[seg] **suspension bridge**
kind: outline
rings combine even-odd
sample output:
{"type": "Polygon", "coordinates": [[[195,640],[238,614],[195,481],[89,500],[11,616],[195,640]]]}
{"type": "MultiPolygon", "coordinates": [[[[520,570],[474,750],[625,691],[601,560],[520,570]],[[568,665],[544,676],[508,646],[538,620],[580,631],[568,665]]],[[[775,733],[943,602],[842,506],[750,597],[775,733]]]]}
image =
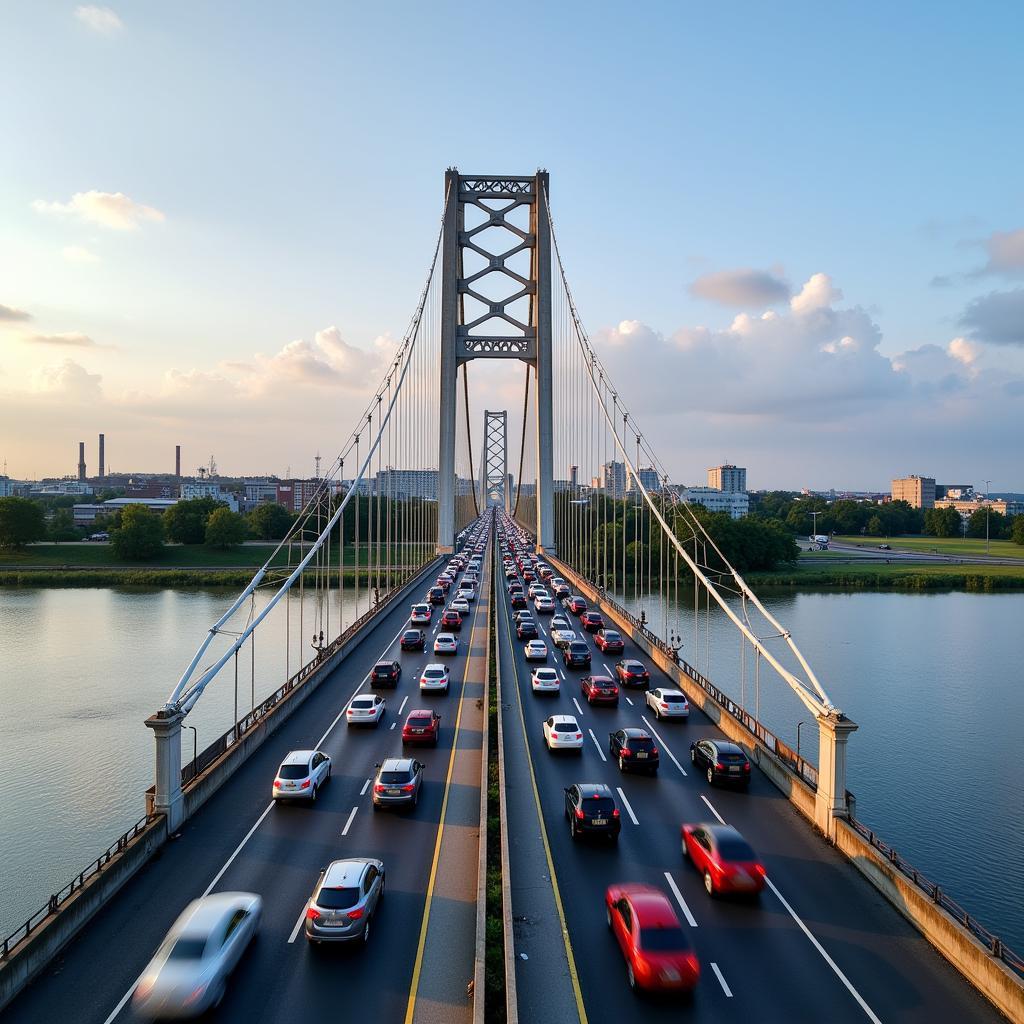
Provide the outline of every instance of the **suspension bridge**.
{"type": "MultiPolygon", "coordinates": [[[[203,636],[165,701],[146,721],[155,743],[155,776],[138,823],[4,942],[0,964],[0,1004],[11,1021],[133,1019],[133,995],[149,959],[188,900],[229,889],[260,893],[265,904],[261,938],[242,960],[216,1019],[296,1020],[351,1010],[380,1021],[482,1021],[487,980],[485,926],[488,756],[501,788],[500,926],[507,1019],[603,1021],[678,1015],[678,1008],[637,1005],[624,980],[621,955],[604,933],[602,893],[609,884],[629,880],[659,886],[676,905],[705,969],[690,1015],[706,1021],[737,1013],[758,1021],[994,1020],[1018,998],[1023,963],[859,822],[846,785],[847,746],[856,724],[834,704],[790,631],[767,609],[708,532],[701,510],[690,506],[592,345],[572,294],[551,210],[549,175],[469,176],[450,168],[424,286],[384,374],[282,545],[203,636]],[[537,703],[497,556],[514,541],[523,545],[623,636],[623,659],[643,660],[657,686],[682,690],[693,710],[686,726],[657,722],[642,695],[626,692],[615,710],[581,705],[578,672],[563,668],[556,704],[537,703]],[[424,756],[423,801],[406,818],[369,814],[375,765],[402,754],[402,713],[432,702],[416,688],[439,625],[434,612],[422,652],[401,649],[411,603],[422,602],[453,556],[477,551],[483,564],[453,659],[437,747],[424,756]],[[389,880],[370,944],[356,956],[330,957],[302,948],[301,925],[317,874],[330,860],[352,856],[382,859],[389,880]],[[771,886],[759,907],[712,903],[678,854],[683,820],[734,823],[764,856],[771,886]],[[607,783],[619,794],[625,816],[618,850],[578,849],[563,828],[564,791],[581,780],[607,783]],[[276,766],[290,749],[321,750],[331,758],[331,783],[309,811],[268,803],[276,766]],[[747,751],[756,774],[748,793],[710,791],[690,761],[690,742],[702,738],[730,739],[747,751]],[[644,727],[655,737],[664,759],[656,781],[621,777],[604,751],[610,731],[644,727]],[[374,730],[346,729],[346,710],[354,696],[372,691],[371,668],[379,661],[397,661],[403,675],[374,730]],[[769,687],[818,728],[816,740],[796,750],[760,720],[760,700],[769,687]],[[545,749],[540,724],[553,712],[574,714],[585,738],[581,760],[553,759],[545,749]],[[483,361],[502,361],[503,394],[521,385],[522,405],[474,414],[473,385],[483,361]],[[189,720],[212,687],[233,692],[231,720],[202,748],[189,720]]],[[[596,675],[613,661],[581,633],[596,675]]],[[[557,654],[543,620],[538,632],[557,654]]]]}

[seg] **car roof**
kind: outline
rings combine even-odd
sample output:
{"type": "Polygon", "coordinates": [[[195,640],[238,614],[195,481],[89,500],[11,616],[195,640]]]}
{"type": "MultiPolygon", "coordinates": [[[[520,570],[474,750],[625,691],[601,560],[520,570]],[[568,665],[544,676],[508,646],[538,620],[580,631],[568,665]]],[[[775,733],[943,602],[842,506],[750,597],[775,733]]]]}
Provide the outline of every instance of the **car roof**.
{"type": "Polygon", "coordinates": [[[442,632],[437,634],[436,640],[450,640],[454,641],[455,638],[453,633],[447,632],[442,632]]]}
{"type": "Polygon", "coordinates": [[[408,712],[408,718],[417,717],[431,717],[436,713],[431,709],[413,709],[408,712]]]}
{"type": "Polygon", "coordinates": [[[659,890],[652,887],[637,887],[626,892],[633,907],[639,924],[641,928],[656,927],[671,927],[679,925],[679,920],[671,903],[666,895],[659,890]]]}
{"type": "Polygon", "coordinates": [[[597,797],[607,797],[612,798],[612,792],[609,786],[599,783],[579,783],[575,784],[584,798],[597,797]]]}
{"type": "Polygon", "coordinates": [[[283,764],[299,764],[306,765],[315,752],[314,750],[296,750],[288,753],[281,763],[283,764]]]}
{"type": "Polygon", "coordinates": [[[681,691],[673,687],[667,686],[665,687],[657,687],[655,691],[667,696],[673,696],[686,697],[681,691]]]}
{"type": "Polygon", "coordinates": [[[637,666],[644,668],[643,664],[639,661],[635,659],[623,659],[622,664],[628,667],[637,666]]]}
{"type": "Polygon", "coordinates": [[[740,754],[746,756],[742,748],[737,744],[730,741],[715,739],[709,740],[721,753],[740,754]]]}
{"type": "Polygon", "coordinates": [[[534,671],[536,674],[545,673],[557,676],[557,672],[555,668],[541,666],[535,669],[534,671]]]}
{"type": "Polygon", "coordinates": [[[352,887],[358,883],[369,864],[377,862],[370,858],[350,858],[343,860],[337,860],[328,865],[322,881],[322,885],[330,888],[345,887],[352,887]]]}
{"type": "Polygon", "coordinates": [[[236,907],[241,900],[247,900],[252,898],[250,894],[235,892],[224,892],[206,896],[193,902],[183,916],[184,920],[178,925],[178,934],[183,935],[207,937],[210,933],[224,918],[227,913],[236,907]]]}
{"type": "Polygon", "coordinates": [[[405,630],[405,635],[409,635],[413,634],[418,635],[422,635],[422,630],[414,628],[405,630]]]}
{"type": "Polygon", "coordinates": [[[575,717],[571,715],[556,714],[551,716],[552,723],[567,722],[577,723],[575,717]]]}
{"type": "Polygon", "coordinates": [[[409,758],[388,758],[383,761],[381,765],[381,771],[411,771],[413,763],[413,759],[409,758]]]}
{"type": "Polygon", "coordinates": [[[651,738],[649,732],[643,728],[635,727],[626,727],[621,730],[627,738],[651,738]]]}
{"type": "Polygon", "coordinates": [[[375,664],[375,668],[379,667],[383,667],[392,668],[398,663],[393,659],[382,659],[375,664]]]}

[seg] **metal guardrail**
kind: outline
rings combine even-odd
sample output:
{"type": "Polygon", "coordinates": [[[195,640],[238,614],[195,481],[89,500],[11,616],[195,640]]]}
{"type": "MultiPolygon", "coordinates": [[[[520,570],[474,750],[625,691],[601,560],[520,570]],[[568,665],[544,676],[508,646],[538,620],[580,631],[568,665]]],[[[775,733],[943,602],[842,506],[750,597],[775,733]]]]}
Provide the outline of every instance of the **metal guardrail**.
{"type": "Polygon", "coordinates": [[[146,815],[137,822],[100,856],[83,870],[61,889],[51,895],[46,905],[32,915],[12,933],[5,938],[0,946],[0,962],[6,960],[14,949],[48,918],[52,915],[93,877],[103,871],[113,857],[125,851],[131,840],[138,836],[158,815],[146,815]]]}
{"type": "MultiPolygon", "coordinates": [[[[992,956],[1000,960],[1024,978],[1024,960],[965,910],[937,884],[931,881],[906,860],[895,850],[878,837],[876,833],[855,818],[851,812],[849,819],[850,826],[905,877],[911,881],[933,901],[973,934],[988,949],[992,956]]],[[[848,803],[854,798],[848,791],[847,796],[848,803]]]]}

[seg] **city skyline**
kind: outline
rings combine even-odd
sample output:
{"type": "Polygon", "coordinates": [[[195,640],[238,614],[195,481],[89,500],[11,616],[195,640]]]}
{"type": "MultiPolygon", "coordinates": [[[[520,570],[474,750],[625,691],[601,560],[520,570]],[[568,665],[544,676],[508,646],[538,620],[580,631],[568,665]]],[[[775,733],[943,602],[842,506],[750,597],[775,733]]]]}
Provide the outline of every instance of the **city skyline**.
{"type": "MultiPolygon", "coordinates": [[[[513,100],[463,91],[464,74],[490,70],[465,25],[442,34],[434,11],[343,10],[316,4],[289,22],[267,6],[240,20],[229,11],[185,3],[177,16],[117,2],[109,7],[30,5],[7,28],[0,79],[20,100],[7,132],[0,290],[0,456],[12,477],[65,475],[78,441],[106,432],[112,464],[141,471],[174,442],[241,475],[306,464],[311,448],[331,457],[353,425],[344,416],[375,388],[406,326],[437,229],[443,168],[550,170],[557,231],[593,343],[673,478],[699,482],[708,466],[731,459],[750,467],[750,487],[883,489],[894,474],[915,470],[1021,489],[1013,424],[1024,411],[1024,242],[1015,177],[1024,142],[997,126],[1012,123],[1022,74],[1013,56],[1024,14],[1007,6],[979,18],[953,7],[926,21],[907,11],[835,13],[825,25],[792,10],[688,13],[660,4],[632,25],[597,7],[586,21],[538,6],[547,54],[571,43],[613,71],[581,88],[571,69],[550,60],[550,100],[524,118],[513,100]],[[429,59],[442,38],[467,54],[459,74],[429,59]],[[36,90],[22,90],[43,47],[59,70],[36,90]],[[833,67],[856,67],[865,52],[874,56],[854,88],[833,67]],[[374,43],[404,58],[380,77],[374,43]],[[727,50],[736,66],[723,80],[716,57],[727,50]],[[912,89],[899,55],[916,52],[912,89]],[[435,84],[429,96],[414,87],[424,74],[435,84]],[[505,123],[503,137],[475,125],[505,123]],[[564,133],[566,111],[578,130],[564,133]]],[[[470,367],[474,425],[485,408],[509,409],[509,437],[518,437],[521,377],[494,364],[470,367]]]]}

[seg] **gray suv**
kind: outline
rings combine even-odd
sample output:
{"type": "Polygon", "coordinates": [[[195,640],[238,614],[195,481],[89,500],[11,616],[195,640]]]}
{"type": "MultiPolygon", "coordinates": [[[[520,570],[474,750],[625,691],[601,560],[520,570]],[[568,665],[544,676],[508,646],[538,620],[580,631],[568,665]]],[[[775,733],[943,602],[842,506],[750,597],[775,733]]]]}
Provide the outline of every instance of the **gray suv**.
{"type": "Polygon", "coordinates": [[[372,789],[372,802],[375,811],[383,807],[406,807],[415,808],[418,802],[424,765],[417,760],[406,758],[391,758],[375,765],[377,772],[372,789]]]}
{"type": "Polygon", "coordinates": [[[352,858],[333,861],[321,874],[307,907],[305,919],[305,935],[310,943],[360,941],[363,945],[369,941],[370,922],[384,893],[385,875],[383,862],[372,858],[352,858]]]}

